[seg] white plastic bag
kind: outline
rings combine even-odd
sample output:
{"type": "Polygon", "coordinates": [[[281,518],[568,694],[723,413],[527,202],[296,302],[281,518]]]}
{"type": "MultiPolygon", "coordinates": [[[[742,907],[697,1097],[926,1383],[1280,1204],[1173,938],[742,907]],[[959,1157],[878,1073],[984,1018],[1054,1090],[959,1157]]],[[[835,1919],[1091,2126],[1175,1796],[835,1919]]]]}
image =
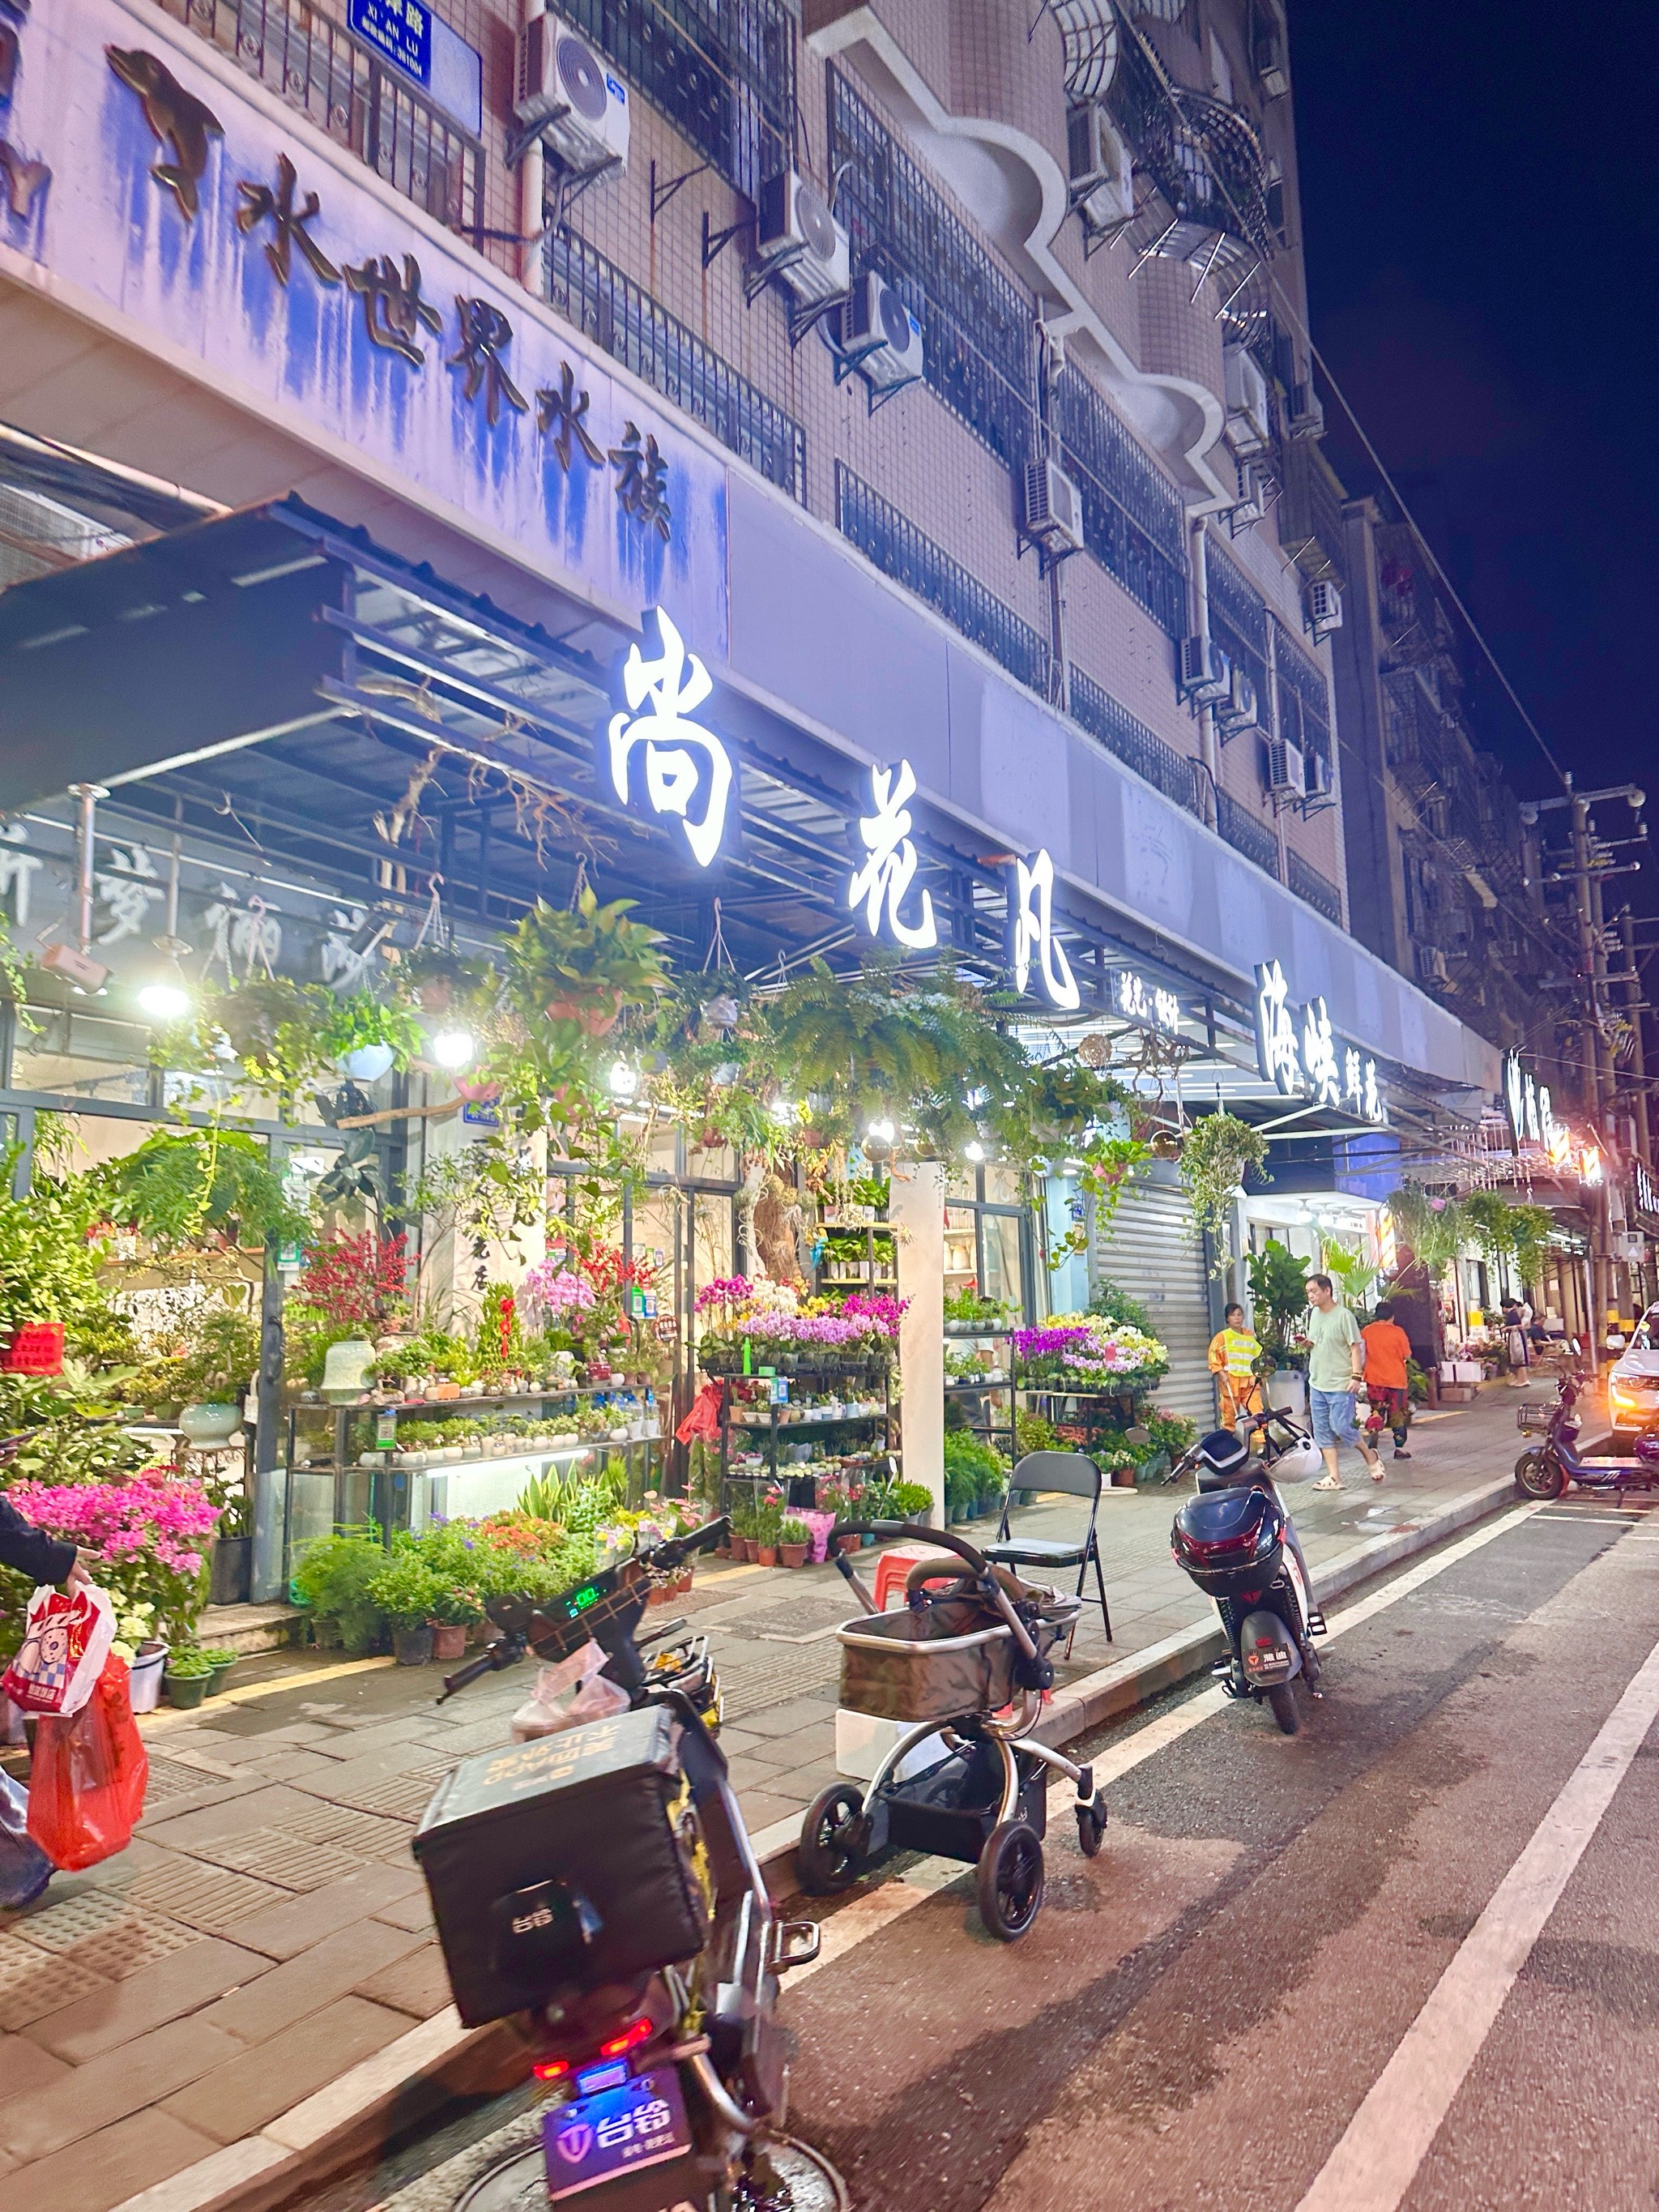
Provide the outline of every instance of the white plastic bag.
{"type": "Polygon", "coordinates": [[[114,1640],[117,1623],[114,1606],[105,1590],[85,1585],[67,1593],[47,1584],[36,1587],[28,1607],[22,1642],[0,1683],[13,1704],[27,1714],[70,1717],[81,1711],[93,1692],[114,1640]]]}
{"type": "Polygon", "coordinates": [[[592,1638],[564,1661],[540,1668],[533,1695],[512,1716],[511,1730],[514,1741],[523,1741],[555,1733],[624,1711],[630,1702],[624,1689],[599,1673],[607,1656],[592,1638]]]}

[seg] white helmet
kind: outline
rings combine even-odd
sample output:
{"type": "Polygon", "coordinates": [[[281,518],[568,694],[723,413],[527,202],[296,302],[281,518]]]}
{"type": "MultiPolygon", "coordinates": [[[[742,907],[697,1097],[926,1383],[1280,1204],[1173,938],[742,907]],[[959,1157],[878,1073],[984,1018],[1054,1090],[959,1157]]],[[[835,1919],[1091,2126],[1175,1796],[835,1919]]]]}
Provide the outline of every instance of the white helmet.
{"type": "Polygon", "coordinates": [[[1308,1481],[1318,1476],[1323,1468],[1322,1454],[1310,1436],[1299,1436],[1271,1464],[1267,1471],[1275,1484],[1295,1485],[1308,1481]]]}

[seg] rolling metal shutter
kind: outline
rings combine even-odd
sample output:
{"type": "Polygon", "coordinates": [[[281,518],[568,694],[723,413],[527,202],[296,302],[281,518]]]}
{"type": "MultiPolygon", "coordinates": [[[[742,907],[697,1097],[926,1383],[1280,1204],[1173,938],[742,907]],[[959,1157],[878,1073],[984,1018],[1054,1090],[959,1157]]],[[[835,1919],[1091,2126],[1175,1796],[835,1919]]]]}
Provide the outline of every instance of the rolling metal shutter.
{"type": "Polygon", "coordinates": [[[1206,1366],[1208,1345],[1213,1333],[1201,1242],[1194,1227],[1186,1194],[1172,1165],[1156,1162],[1123,1197],[1104,1237],[1091,1231],[1090,1260],[1091,1283],[1106,1277],[1146,1305],[1154,1333],[1165,1345],[1170,1358],[1170,1370],[1154,1393],[1158,1404],[1210,1426],[1215,1413],[1214,1390],[1206,1366]]]}

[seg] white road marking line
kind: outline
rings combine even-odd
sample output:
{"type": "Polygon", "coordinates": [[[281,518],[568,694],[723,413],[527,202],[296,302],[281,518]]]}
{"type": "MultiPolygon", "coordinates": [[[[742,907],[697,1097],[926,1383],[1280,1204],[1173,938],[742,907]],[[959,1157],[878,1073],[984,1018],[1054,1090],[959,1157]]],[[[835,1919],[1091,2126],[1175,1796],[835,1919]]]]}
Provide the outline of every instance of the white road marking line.
{"type": "Polygon", "coordinates": [[[1393,2212],[1404,2198],[1522,1967],[1659,1712],[1659,1644],[1656,1644],[1446,1970],[1297,2208],[1297,2212],[1393,2212]]]}
{"type": "MultiPolygon", "coordinates": [[[[928,1858],[855,1899],[824,1921],[820,1955],[811,1966],[792,1970],[784,1984],[786,1994],[878,1933],[965,1872],[963,1863],[928,1858]]],[[[1329,1623],[1329,1638],[1364,1623],[1537,1512],[1536,1504],[1514,1509],[1400,1577],[1377,1592],[1335,1614],[1329,1623]]],[[[1092,1762],[1096,1789],[1102,1789],[1190,1732],[1227,1703],[1218,1687],[1202,1692],[1141,1729],[1125,1741],[1097,1756],[1092,1762]]],[[[1051,1819],[1076,1800],[1073,1785],[1062,1778],[1049,1786],[1048,1802],[1051,1819]]]]}

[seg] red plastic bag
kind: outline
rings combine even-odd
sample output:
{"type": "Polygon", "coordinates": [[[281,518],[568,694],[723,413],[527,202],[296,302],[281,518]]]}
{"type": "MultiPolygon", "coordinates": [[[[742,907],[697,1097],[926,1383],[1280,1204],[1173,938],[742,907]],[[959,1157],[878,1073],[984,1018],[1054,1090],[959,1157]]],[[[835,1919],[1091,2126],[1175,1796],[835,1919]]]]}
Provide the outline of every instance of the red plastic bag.
{"type": "Polygon", "coordinates": [[[79,1712],[67,1719],[46,1715],[38,1721],[29,1780],[27,1832],[60,1870],[78,1871],[125,1850],[143,1810],[148,1777],[148,1757],[131,1710],[127,1665],[112,1655],[106,1662],[91,1697],[79,1712]]]}

